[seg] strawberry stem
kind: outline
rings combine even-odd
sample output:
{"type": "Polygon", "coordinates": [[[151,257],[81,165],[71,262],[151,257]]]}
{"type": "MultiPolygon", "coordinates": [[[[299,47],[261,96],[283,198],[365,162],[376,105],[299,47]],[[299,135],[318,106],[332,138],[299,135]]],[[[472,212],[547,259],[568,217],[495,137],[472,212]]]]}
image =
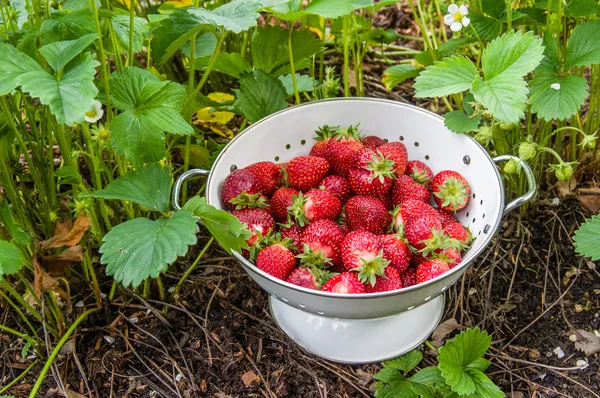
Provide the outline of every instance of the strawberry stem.
{"type": "Polygon", "coordinates": [[[439,192],[434,192],[435,196],[443,200],[442,207],[450,206],[454,209],[458,208],[464,203],[466,198],[470,195],[467,192],[469,186],[458,179],[453,177],[448,177],[443,183],[438,185],[439,192]]]}
{"type": "Polygon", "coordinates": [[[351,270],[357,271],[359,280],[364,283],[370,283],[373,287],[376,282],[376,276],[387,278],[383,271],[389,264],[391,262],[383,258],[383,250],[381,250],[377,256],[369,260],[361,259],[362,265],[351,270]]]}

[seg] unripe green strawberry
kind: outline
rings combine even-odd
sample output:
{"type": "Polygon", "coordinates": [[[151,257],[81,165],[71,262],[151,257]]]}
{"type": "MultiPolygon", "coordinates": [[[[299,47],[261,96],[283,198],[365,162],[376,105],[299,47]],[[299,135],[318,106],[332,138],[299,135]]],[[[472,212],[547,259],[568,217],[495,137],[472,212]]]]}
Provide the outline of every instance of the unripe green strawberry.
{"type": "Polygon", "coordinates": [[[493,129],[487,126],[483,126],[481,127],[480,127],[478,132],[474,137],[477,142],[484,146],[488,146],[489,144],[493,142],[493,129]]]}
{"type": "Polygon", "coordinates": [[[518,173],[520,168],[519,162],[513,159],[510,159],[505,165],[503,169],[506,174],[508,175],[512,175],[518,173]]]}
{"type": "Polygon", "coordinates": [[[524,141],[519,145],[518,152],[519,156],[522,160],[527,161],[531,160],[536,156],[537,152],[537,144],[532,142],[524,141]]]}
{"type": "Polygon", "coordinates": [[[559,181],[569,181],[571,178],[573,174],[573,168],[571,164],[567,163],[562,163],[558,165],[557,165],[554,170],[556,176],[559,181]]]}

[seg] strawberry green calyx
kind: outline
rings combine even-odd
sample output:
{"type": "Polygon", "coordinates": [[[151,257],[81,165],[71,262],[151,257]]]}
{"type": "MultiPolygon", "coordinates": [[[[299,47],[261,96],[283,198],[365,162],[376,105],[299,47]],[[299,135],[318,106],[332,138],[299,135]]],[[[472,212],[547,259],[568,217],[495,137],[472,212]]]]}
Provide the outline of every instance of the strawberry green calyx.
{"type": "Polygon", "coordinates": [[[505,164],[503,169],[505,173],[509,175],[516,174],[520,173],[521,167],[520,163],[513,159],[511,159],[505,164]]]}
{"type": "Polygon", "coordinates": [[[254,261],[261,250],[270,245],[271,240],[272,238],[270,233],[265,236],[264,237],[260,231],[256,231],[257,237],[256,241],[250,246],[249,253],[249,260],[254,261]]]}
{"type": "Polygon", "coordinates": [[[467,244],[457,239],[451,238],[445,234],[443,229],[439,230],[432,228],[432,237],[423,241],[425,247],[419,251],[425,256],[427,256],[437,251],[447,249],[455,249],[461,251],[467,248],[469,246],[467,244]]]}
{"type": "Polygon", "coordinates": [[[236,197],[230,200],[230,203],[236,205],[235,209],[239,210],[247,208],[259,208],[264,209],[268,207],[268,203],[265,197],[261,193],[249,194],[245,191],[243,191],[236,197]]]}
{"type": "Polygon", "coordinates": [[[423,185],[431,184],[432,180],[432,179],[430,175],[428,174],[426,169],[418,168],[420,167],[416,166],[413,168],[413,172],[412,177],[414,181],[423,185]]]}
{"type": "Polygon", "coordinates": [[[318,268],[309,266],[308,269],[314,277],[316,286],[319,289],[330,279],[334,276],[338,275],[340,273],[332,272],[327,271],[329,270],[325,270],[318,268]]]}
{"type": "Polygon", "coordinates": [[[288,207],[288,223],[293,222],[290,220],[295,220],[296,224],[302,227],[309,224],[309,221],[305,218],[304,206],[309,198],[305,196],[301,192],[297,195],[293,195],[293,204],[288,207]]]}
{"type": "Polygon", "coordinates": [[[340,130],[340,126],[334,126],[324,125],[320,127],[315,131],[316,135],[315,140],[317,141],[321,141],[330,139],[340,130]]]}
{"type": "Polygon", "coordinates": [[[344,139],[348,140],[352,139],[359,140],[361,139],[358,128],[359,124],[355,126],[350,125],[348,128],[338,129],[335,133],[335,134],[333,138],[338,139],[344,139]]]}
{"type": "Polygon", "coordinates": [[[304,248],[303,253],[295,256],[300,259],[301,266],[312,267],[316,267],[320,269],[323,269],[332,265],[332,262],[330,258],[324,256],[321,251],[315,251],[307,244],[303,244],[304,248]]]}
{"type": "Polygon", "coordinates": [[[384,182],[384,178],[386,177],[394,179],[395,177],[394,170],[395,162],[392,160],[387,158],[379,152],[372,155],[372,160],[367,162],[365,169],[371,171],[370,182],[377,178],[382,183],[384,182]]]}
{"type": "Polygon", "coordinates": [[[387,277],[384,273],[385,268],[389,265],[390,261],[385,259],[383,256],[383,250],[380,250],[379,254],[375,257],[367,260],[361,259],[362,265],[351,270],[353,271],[357,271],[359,280],[364,283],[370,283],[373,287],[376,282],[376,275],[387,279],[387,277]]]}
{"type": "Polygon", "coordinates": [[[439,191],[433,193],[435,196],[443,200],[441,207],[450,206],[455,209],[460,208],[465,202],[469,195],[470,190],[469,185],[454,177],[451,176],[446,178],[442,184],[438,185],[439,191]]]}

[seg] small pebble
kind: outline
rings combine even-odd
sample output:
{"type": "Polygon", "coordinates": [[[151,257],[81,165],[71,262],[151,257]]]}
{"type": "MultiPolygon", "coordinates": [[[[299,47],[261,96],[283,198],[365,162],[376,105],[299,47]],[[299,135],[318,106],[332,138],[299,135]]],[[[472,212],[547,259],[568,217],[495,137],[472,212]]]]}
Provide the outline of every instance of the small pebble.
{"type": "Polygon", "coordinates": [[[588,362],[586,360],[580,359],[581,360],[577,360],[576,364],[577,366],[582,368],[583,369],[587,367],[588,366],[588,362]]]}
{"type": "Polygon", "coordinates": [[[137,323],[139,319],[137,318],[139,317],[133,317],[129,319],[130,322],[135,324],[136,323],[137,323]]]}
{"type": "Polygon", "coordinates": [[[556,347],[553,351],[559,359],[563,358],[565,355],[565,354],[561,347],[556,347]]]}
{"type": "Polygon", "coordinates": [[[577,338],[575,334],[573,334],[569,336],[569,340],[573,342],[576,342],[577,340],[577,338]]]}
{"type": "Polygon", "coordinates": [[[84,305],[83,301],[79,300],[75,305],[75,307],[80,308],[82,308],[84,305]]]}
{"type": "Polygon", "coordinates": [[[109,336],[105,336],[103,337],[105,341],[112,345],[115,341],[115,339],[113,337],[109,336]]]}
{"type": "Polygon", "coordinates": [[[179,373],[178,373],[175,378],[176,381],[179,382],[180,382],[183,377],[183,375],[179,373]]]}
{"type": "Polygon", "coordinates": [[[557,197],[556,197],[552,199],[552,205],[557,206],[560,204],[560,199],[557,197]]]}

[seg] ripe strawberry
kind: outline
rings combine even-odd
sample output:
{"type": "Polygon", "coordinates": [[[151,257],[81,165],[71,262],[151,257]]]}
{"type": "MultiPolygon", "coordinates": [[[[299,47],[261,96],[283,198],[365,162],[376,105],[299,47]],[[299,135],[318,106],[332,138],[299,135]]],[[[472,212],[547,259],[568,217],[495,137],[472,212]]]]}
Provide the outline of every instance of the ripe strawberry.
{"type": "Polygon", "coordinates": [[[388,231],[391,219],[391,217],[381,200],[370,196],[355,196],[346,201],[345,211],[349,228],[353,231],[358,230],[368,231],[378,235],[388,231]]]}
{"type": "Polygon", "coordinates": [[[418,217],[412,217],[405,223],[404,228],[405,236],[410,244],[417,249],[424,249],[427,245],[426,241],[434,238],[435,231],[442,231],[441,222],[438,215],[425,214],[418,217]]]}
{"type": "Polygon", "coordinates": [[[393,234],[389,234],[385,235],[381,235],[380,239],[384,245],[383,250],[383,257],[391,262],[386,269],[391,267],[395,268],[398,272],[402,272],[410,265],[411,252],[404,240],[393,234]]]}
{"type": "Polygon", "coordinates": [[[395,162],[394,171],[396,177],[403,175],[405,171],[408,159],[408,155],[407,150],[404,144],[400,142],[389,142],[377,147],[378,151],[382,153],[386,158],[390,159],[395,162]]]}
{"type": "Polygon", "coordinates": [[[277,243],[266,247],[259,252],[256,261],[256,266],[263,271],[279,279],[286,280],[289,275],[296,266],[296,260],[294,255],[288,248],[281,244],[277,243]]]}
{"type": "Polygon", "coordinates": [[[329,140],[326,150],[326,158],[329,162],[332,170],[334,174],[346,177],[353,161],[354,155],[357,151],[361,150],[365,147],[360,140],[357,128],[352,126],[348,128],[339,130],[334,137],[329,140]]]}
{"type": "Polygon", "coordinates": [[[427,260],[428,259],[424,257],[422,253],[417,251],[412,253],[410,264],[410,267],[416,269],[419,265],[427,260]]]}
{"type": "Polygon", "coordinates": [[[279,224],[279,233],[283,239],[287,238],[291,240],[293,245],[297,249],[291,249],[294,254],[297,254],[302,251],[301,239],[301,235],[304,229],[296,224],[292,223],[290,224],[279,224]]]}
{"type": "Polygon", "coordinates": [[[424,185],[431,190],[431,182],[433,181],[434,175],[430,167],[425,164],[424,162],[416,160],[412,160],[407,162],[405,174],[409,176],[416,182],[424,185]]]}
{"type": "Polygon", "coordinates": [[[433,197],[438,206],[443,210],[450,212],[455,212],[461,210],[467,205],[471,191],[468,182],[458,172],[449,170],[444,170],[435,175],[432,183],[433,197]]]}
{"type": "Polygon", "coordinates": [[[374,293],[387,291],[391,291],[399,289],[403,287],[402,281],[399,272],[395,268],[389,266],[384,269],[385,278],[377,275],[375,283],[372,287],[369,283],[365,283],[365,293],[374,293]]]}
{"type": "Polygon", "coordinates": [[[288,277],[286,281],[292,284],[314,290],[319,290],[334,274],[316,267],[310,266],[300,266],[292,271],[292,272],[288,277]]]}
{"type": "Polygon", "coordinates": [[[413,199],[407,199],[405,202],[395,208],[392,212],[392,227],[395,232],[402,232],[405,224],[411,217],[419,217],[427,214],[434,217],[438,216],[436,210],[428,204],[422,201],[413,199]]]}
{"type": "Polygon", "coordinates": [[[428,260],[420,264],[417,269],[416,276],[417,283],[423,283],[432,279],[450,270],[449,264],[445,261],[440,259],[431,259],[433,260],[428,260]]]}
{"type": "Polygon", "coordinates": [[[462,257],[459,249],[448,247],[449,248],[441,249],[437,250],[433,257],[434,258],[439,258],[447,262],[451,269],[462,262],[462,257]]]}
{"type": "Polygon", "coordinates": [[[394,207],[391,194],[389,192],[379,196],[374,196],[377,198],[383,203],[385,207],[388,211],[392,211],[394,207]]]}
{"type": "Polygon", "coordinates": [[[386,143],[386,141],[376,136],[367,136],[362,139],[362,141],[363,145],[368,148],[373,149],[375,149],[382,145],[386,143]]]}
{"type": "Polygon", "coordinates": [[[320,188],[330,192],[335,195],[344,203],[345,203],[352,193],[349,181],[344,177],[339,176],[335,175],[329,175],[324,178],[319,184],[320,188]]]}
{"type": "Polygon", "coordinates": [[[270,207],[272,213],[274,217],[277,222],[284,223],[288,221],[288,208],[293,205],[294,201],[293,197],[300,193],[296,189],[284,187],[277,189],[271,198],[270,207]]]}
{"type": "Polygon", "coordinates": [[[328,172],[330,167],[328,161],[323,158],[314,156],[299,156],[289,161],[286,166],[287,182],[290,187],[303,191],[307,191],[317,186],[318,184],[328,172]]]}
{"type": "Polygon", "coordinates": [[[400,277],[404,288],[415,285],[416,283],[416,269],[412,267],[410,267],[402,273],[401,273],[400,277]]]}
{"type": "Polygon", "coordinates": [[[383,250],[384,246],[378,236],[366,231],[354,231],[346,235],[342,241],[341,249],[343,265],[348,270],[358,271],[358,277],[363,282],[367,282],[374,286],[377,275],[384,276],[383,269],[390,263],[383,258],[383,250]]]}
{"type": "Polygon", "coordinates": [[[276,189],[282,185],[283,175],[281,172],[281,166],[269,161],[265,161],[261,162],[257,162],[244,168],[251,172],[260,181],[262,188],[263,195],[271,196],[276,189]]]}
{"type": "Polygon", "coordinates": [[[307,192],[304,196],[301,192],[294,197],[294,203],[288,209],[294,221],[301,226],[314,222],[321,219],[328,219],[332,220],[336,218],[340,212],[342,207],[342,203],[338,198],[328,191],[318,189],[314,189],[307,192]]]}
{"type": "Polygon", "coordinates": [[[266,211],[262,209],[244,209],[242,210],[235,210],[231,212],[232,215],[238,218],[240,222],[246,225],[246,228],[252,232],[252,236],[246,240],[247,244],[251,246],[255,244],[259,237],[263,237],[275,230],[275,222],[272,216],[266,211]]]}
{"type": "Polygon", "coordinates": [[[224,181],[221,193],[222,200],[226,209],[230,211],[236,209],[236,204],[230,201],[236,199],[240,194],[245,193],[248,195],[262,194],[262,186],[259,179],[255,177],[253,173],[244,169],[236,169],[226,177],[225,181],[224,181]]]}
{"type": "Polygon", "coordinates": [[[394,177],[394,162],[384,157],[381,153],[377,153],[370,149],[364,149],[355,153],[353,164],[348,173],[348,178],[353,191],[359,195],[368,195],[377,196],[382,195],[388,192],[392,185],[394,177]]]}
{"type": "Polygon", "coordinates": [[[451,238],[456,239],[462,242],[467,245],[470,244],[472,238],[470,233],[468,229],[458,222],[454,221],[443,225],[444,233],[451,238]]]}
{"type": "Polygon", "coordinates": [[[442,225],[444,227],[448,224],[456,222],[456,219],[449,213],[445,211],[438,208],[436,210],[439,215],[441,219],[442,225]]]}
{"type": "Polygon", "coordinates": [[[302,234],[301,239],[302,244],[307,246],[315,252],[319,252],[325,257],[330,259],[333,264],[341,264],[341,257],[340,248],[344,235],[341,229],[335,221],[327,219],[322,219],[314,222],[307,227],[302,234]]]}
{"type": "Polygon", "coordinates": [[[412,178],[407,175],[402,175],[394,182],[391,193],[392,195],[392,201],[394,205],[398,205],[410,199],[419,200],[428,204],[431,195],[427,187],[414,181],[412,178]]]}
{"type": "Polygon", "coordinates": [[[331,126],[325,125],[316,130],[317,137],[315,137],[316,142],[311,149],[309,155],[311,156],[326,157],[326,150],[328,142],[339,129],[339,126],[331,126]]]}
{"type": "Polygon", "coordinates": [[[345,272],[334,276],[331,278],[323,285],[321,290],[324,292],[340,293],[345,294],[360,294],[365,293],[365,289],[364,285],[360,281],[355,273],[351,272],[345,272]]]}

